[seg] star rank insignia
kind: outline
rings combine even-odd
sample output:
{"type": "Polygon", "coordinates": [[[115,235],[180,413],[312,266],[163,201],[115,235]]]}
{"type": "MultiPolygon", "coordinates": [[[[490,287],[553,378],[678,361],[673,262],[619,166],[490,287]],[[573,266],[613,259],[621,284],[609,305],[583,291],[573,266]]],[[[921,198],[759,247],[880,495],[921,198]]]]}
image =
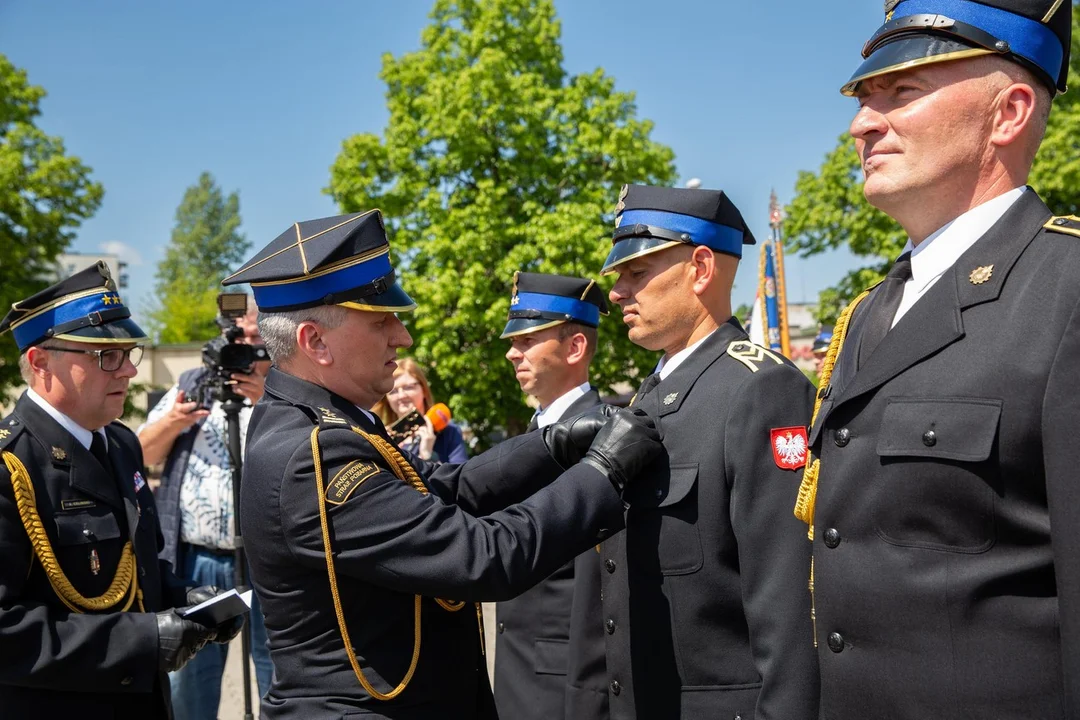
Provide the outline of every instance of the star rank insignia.
{"type": "Polygon", "coordinates": [[[6,429],[0,429],[0,441],[5,440],[10,435],[10,431],[6,429]]]}
{"type": "Polygon", "coordinates": [[[976,267],[969,275],[969,282],[974,285],[980,285],[991,279],[993,270],[993,265],[976,267]]]}
{"type": "Polygon", "coordinates": [[[67,455],[65,451],[61,448],[54,446],[51,449],[52,456],[57,460],[61,461],[66,459],[67,455]]]}
{"type": "Polygon", "coordinates": [[[674,392],[667,395],[663,398],[663,403],[665,406],[669,406],[677,400],[678,396],[678,392],[674,392]]]}

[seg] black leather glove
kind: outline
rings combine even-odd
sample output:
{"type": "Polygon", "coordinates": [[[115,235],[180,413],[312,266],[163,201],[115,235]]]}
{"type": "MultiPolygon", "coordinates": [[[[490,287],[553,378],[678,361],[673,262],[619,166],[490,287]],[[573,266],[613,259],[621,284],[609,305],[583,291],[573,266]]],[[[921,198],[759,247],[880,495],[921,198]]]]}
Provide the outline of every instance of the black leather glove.
{"type": "MultiPolygon", "coordinates": [[[[215,627],[216,635],[210,641],[219,644],[227,644],[239,634],[243,626],[244,616],[240,615],[215,627]]],[[[188,590],[186,600],[189,606],[197,605],[214,597],[222,592],[216,586],[206,585],[188,590]]]]}
{"type": "Polygon", "coordinates": [[[183,618],[176,612],[184,608],[161,611],[156,615],[158,632],[158,650],[159,670],[166,672],[174,672],[181,668],[216,635],[217,630],[183,618]]]}
{"type": "Polygon", "coordinates": [[[663,445],[654,423],[644,411],[639,409],[619,409],[596,436],[581,462],[602,472],[621,495],[628,484],[655,458],[663,452],[663,445]]]}
{"type": "Polygon", "coordinates": [[[558,421],[542,429],[543,439],[552,458],[565,470],[581,461],[596,435],[618,409],[614,406],[603,404],[580,415],[558,421]]]}

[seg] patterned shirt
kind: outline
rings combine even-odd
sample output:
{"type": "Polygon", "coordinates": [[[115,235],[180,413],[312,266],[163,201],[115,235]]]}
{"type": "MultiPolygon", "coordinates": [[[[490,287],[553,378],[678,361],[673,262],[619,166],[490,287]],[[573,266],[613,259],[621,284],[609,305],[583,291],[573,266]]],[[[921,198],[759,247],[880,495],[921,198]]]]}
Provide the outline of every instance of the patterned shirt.
{"type": "MultiPolygon", "coordinates": [[[[180,540],[185,543],[217,550],[233,550],[235,546],[233,539],[233,498],[231,468],[228,452],[225,414],[221,403],[215,400],[209,416],[196,425],[198,433],[192,447],[185,473],[181,481],[180,496],[180,540]]],[[[149,413],[146,424],[151,424],[161,419],[174,404],[179,388],[174,385],[149,413]]],[[[243,455],[248,423],[252,409],[245,398],[245,407],[241,409],[239,417],[241,449],[243,455]]]]}

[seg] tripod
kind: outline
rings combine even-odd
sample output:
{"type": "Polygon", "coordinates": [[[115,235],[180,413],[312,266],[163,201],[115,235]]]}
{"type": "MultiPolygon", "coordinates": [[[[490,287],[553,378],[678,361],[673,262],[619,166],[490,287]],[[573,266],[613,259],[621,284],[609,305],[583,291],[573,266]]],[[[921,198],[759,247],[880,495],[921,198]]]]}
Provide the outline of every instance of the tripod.
{"type": "MultiPolygon", "coordinates": [[[[240,527],[240,489],[242,466],[239,414],[244,405],[243,398],[232,391],[230,387],[222,386],[222,404],[226,419],[227,441],[232,478],[234,533],[234,585],[238,594],[248,590],[248,577],[243,539],[240,527]]],[[[244,720],[253,720],[250,669],[251,648],[250,617],[244,619],[244,626],[241,631],[244,704],[244,720]]]]}

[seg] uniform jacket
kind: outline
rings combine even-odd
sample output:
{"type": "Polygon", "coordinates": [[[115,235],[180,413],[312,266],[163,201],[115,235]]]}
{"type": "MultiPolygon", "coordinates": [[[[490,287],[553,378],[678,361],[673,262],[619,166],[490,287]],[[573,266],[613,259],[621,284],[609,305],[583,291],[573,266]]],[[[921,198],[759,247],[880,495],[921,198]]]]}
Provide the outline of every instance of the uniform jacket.
{"type": "Polygon", "coordinates": [[[818,712],[817,664],[811,637],[806,527],[793,518],[792,509],[801,478],[801,469],[781,469],[772,451],[772,429],[786,429],[804,437],[812,406],[813,389],[801,372],[785,360],[753,346],[735,319],[725,322],[659,384],[633,402],[655,418],[668,454],[627,491],[626,530],[602,544],[603,609],[606,637],[610,714],[615,720],[695,719],[811,720],[818,712]]]}
{"type": "Polygon", "coordinates": [[[80,717],[87,720],[123,718],[158,718],[170,716],[167,678],[158,672],[157,626],[154,612],[183,602],[183,589],[166,583],[167,568],[160,568],[157,556],[162,541],[151,490],[144,481],[136,492],[135,473],[144,474],[141,447],[133,433],[119,422],[105,428],[113,475],[104,474],[95,458],[68,432],[24,394],[8,417],[0,421],[0,448],[16,455],[30,474],[39,515],[61,568],[76,590],[86,598],[102,595],[114,577],[124,543],[132,537],[138,568],[138,582],[147,612],[72,613],[57,596],[35,556],[16,507],[10,475],[5,463],[0,465],[0,622],[0,715],[4,718],[80,717]],[[97,574],[92,573],[91,552],[96,551],[100,566],[97,574]]]}
{"type": "MultiPolygon", "coordinates": [[[[497,604],[497,651],[495,657],[495,699],[502,716],[518,720],[604,720],[607,716],[607,683],[604,668],[604,638],[600,601],[600,561],[595,548],[590,548],[537,585],[516,598],[497,604]]],[[[567,407],[562,418],[572,417],[600,405],[600,395],[594,388],[567,407]]]]}
{"type": "Polygon", "coordinates": [[[385,429],[347,401],[325,389],[273,369],[267,379],[266,394],[253,412],[242,485],[241,520],[256,588],[262,602],[276,676],[261,709],[263,718],[338,718],[352,714],[398,720],[440,717],[468,719],[497,717],[481,650],[477,611],[470,604],[458,612],[447,612],[434,598],[461,601],[502,600],[518,594],[621,525],[622,502],[608,481],[591,467],[579,465],[564,473],[550,457],[540,432],[512,440],[461,465],[435,465],[406,456],[431,493],[426,495],[392,474],[388,462],[353,426],[386,439],[385,429]],[[364,673],[377,692],[389,692],[406,676],[414,648],[414,596],[420,594],[422,639],[417,667],[406,689],[393,700],[379,701],[365,692],[355,676],[340,635],[329,585],[320,521],[311,436],[316,425],[328,502],[327,520],[332,539],[336,574],[351,642],[364,673]]]}
{"type": "Polygon", "coordinates": [[[1052,219],[1049,209],[1030,189],[914,304],[863,363],[857,367],[859,333],[874,294],[860,305],[810,439],[821,461],[814,539],[816,612],[824,716],[830,718],[1076,718],[1080,716],[1080,482],[1077,470],[1080,426],[1080,223],[1052,219]]]}

